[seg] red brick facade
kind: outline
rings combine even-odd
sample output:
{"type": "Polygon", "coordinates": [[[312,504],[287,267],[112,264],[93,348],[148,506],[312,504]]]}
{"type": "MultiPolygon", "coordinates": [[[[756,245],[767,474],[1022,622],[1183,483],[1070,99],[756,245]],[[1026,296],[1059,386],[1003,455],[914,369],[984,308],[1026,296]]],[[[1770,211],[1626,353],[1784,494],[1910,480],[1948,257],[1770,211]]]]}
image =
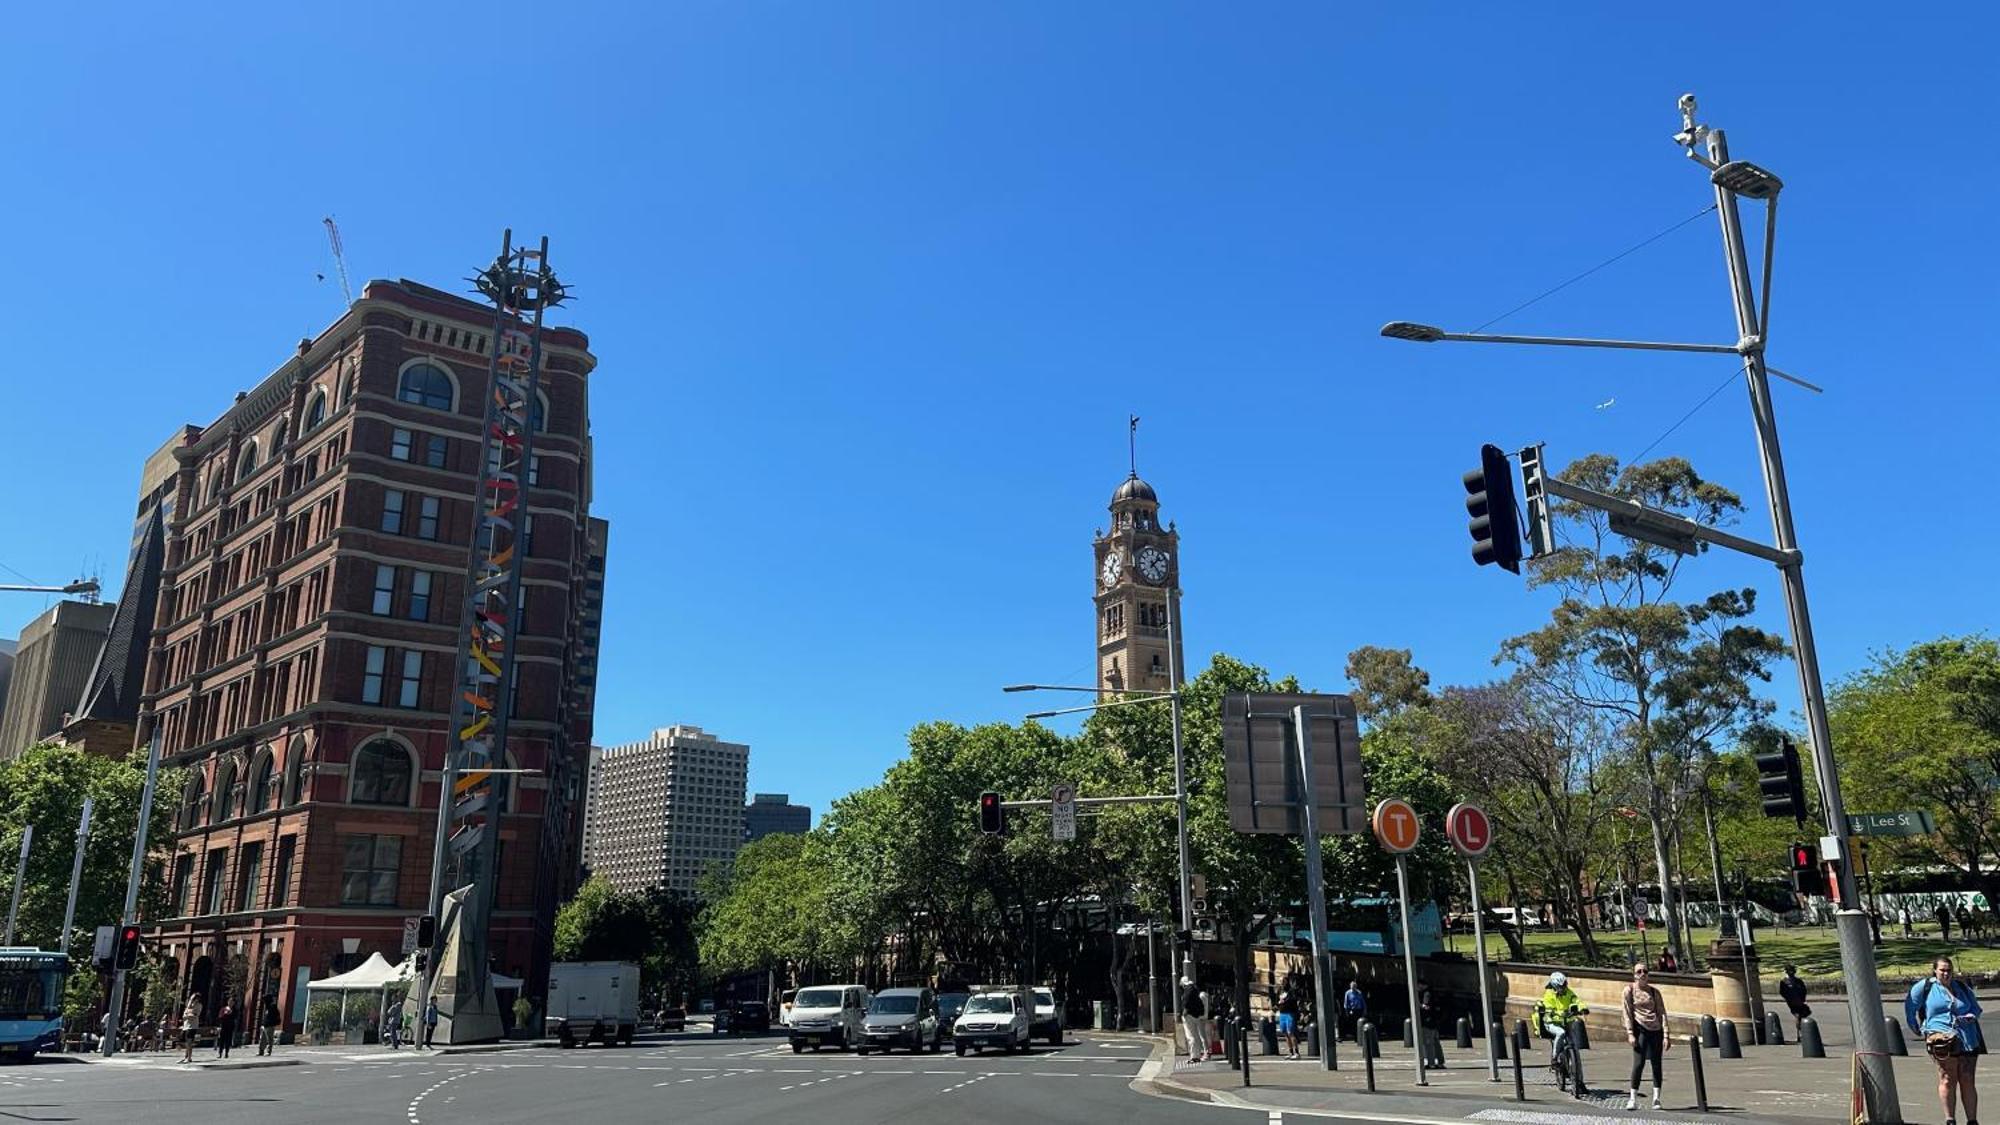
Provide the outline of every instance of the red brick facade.
{"type": "MultiPolygon", "coordinates": [[[[249,1010],[273,994],[293,1031],[303,1011],[302,975],[319,980],[379,952],[400,961],[404,919],[425,911],[479,456],[492,316],[484,307],[414,283],[374,281],[347,314],[182,447],[141,728],[157,731],[167,763],[191,768],[195,784],[157,799],[179,832],[169,865],[169,916],[150,920],[152,944],[172,958],[185,991],[202,989],[209,1013],[225,998],[249,1010]]],[[[544,332],[544,428],[537,433],[528,507],[534,526],[522,576],[526,608],[517,650],[518,686],[509,749],[512,766],[541,772],[517,777],[502,824],[499,885],[491,945],[499,971],[528,978],[527,992],[540,996],[555,905],[572,890],[591,717],[601,571],[592,594],[587,379],[595,361],[581,332],[556,328],[544,332]]]]}

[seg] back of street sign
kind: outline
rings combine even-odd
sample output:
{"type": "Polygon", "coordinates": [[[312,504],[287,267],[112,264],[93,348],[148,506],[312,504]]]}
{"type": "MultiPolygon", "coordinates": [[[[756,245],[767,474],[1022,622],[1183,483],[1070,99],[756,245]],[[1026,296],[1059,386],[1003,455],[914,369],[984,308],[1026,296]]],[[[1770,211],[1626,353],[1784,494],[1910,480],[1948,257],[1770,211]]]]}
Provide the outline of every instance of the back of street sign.
{"type": "Polygon", "coordinates": [[[1232,694],[1223,699],[1222,722],[1230,824],[1238,832],[1298,835],[1302,829],[1300,818],[1301,779],[1294,727],[1294,708],[1304,707],[1314,776],[1312,785],[1319,831],[1326,836],[1367,832],[1366,793],[1357,717],[1352,698],[1343,695],[1295,693],[1232,694]]]}

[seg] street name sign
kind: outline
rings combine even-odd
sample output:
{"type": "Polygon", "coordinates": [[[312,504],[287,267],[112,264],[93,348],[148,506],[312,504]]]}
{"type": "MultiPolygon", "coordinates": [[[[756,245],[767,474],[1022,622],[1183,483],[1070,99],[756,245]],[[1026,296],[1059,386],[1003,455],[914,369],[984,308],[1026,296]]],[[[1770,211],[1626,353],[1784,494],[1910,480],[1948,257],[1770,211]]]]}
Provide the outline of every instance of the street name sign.
{"type": "Polygon", "coordinates": [[[1052,787],[1051,796],[1052,830],[1053,840],[1067,841],[1076,839],[1076,793],[1074,784],[1060,783],[1052,787]]]}
{"type": "Polygon", "coordinates": [[[1398,855],[1407,853],[1416,847],[1420,836],[1420,821],[1414,809],[1407,802],[1394,798],[1387,798],[1377,805],[1372,817],[1372,827],[1377,840],[1385,850],[1398,855]]]}
{"type": "Polygon", "coordinates": [[[1445,823],[1446,833],[1455,850],[1467,860],[1476,860],[1482,857],[1492,844],[1492,828],[1490,819],[1479,806],[1465,801],[1453,806],[1446,815],[1445,823]]]}
{"type": "Polygon", "coordinates": [[[1318,832],[1324,835],[1354,834],[1365,830],[1366,792],[1357,717],[1352,699],[1345,695],[1301,693],[1246,693],[1224,696],[1222,718],[1228,807],[1231,826],[1236,832],[1299,835],[1303,833],[1301,804],[1305,793],[1294,726],[1296,710],[1303,708],[1313,774],[1311,784],[1318,832]]]}
{"type": "Polygon", "coordinates": [[[1886,813],[1861,813],[1848,815],[1850,835],[1901,836],[1914,836],[1932,833],[1936,828],[1932,815],[1925,810],[1906,810],[1886,813]]]}

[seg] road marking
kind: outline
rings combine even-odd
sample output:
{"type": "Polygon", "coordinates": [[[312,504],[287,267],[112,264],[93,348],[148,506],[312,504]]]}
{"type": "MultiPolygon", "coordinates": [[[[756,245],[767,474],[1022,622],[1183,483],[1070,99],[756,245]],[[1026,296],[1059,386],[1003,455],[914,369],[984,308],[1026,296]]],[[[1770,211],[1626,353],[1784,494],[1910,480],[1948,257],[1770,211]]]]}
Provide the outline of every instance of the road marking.
{"type": "Polygon", "coordinates": [[[1268,1125],[1283,1125],[1283,1111],[1274,1109],[1268,1112],[1268,1125]]]}

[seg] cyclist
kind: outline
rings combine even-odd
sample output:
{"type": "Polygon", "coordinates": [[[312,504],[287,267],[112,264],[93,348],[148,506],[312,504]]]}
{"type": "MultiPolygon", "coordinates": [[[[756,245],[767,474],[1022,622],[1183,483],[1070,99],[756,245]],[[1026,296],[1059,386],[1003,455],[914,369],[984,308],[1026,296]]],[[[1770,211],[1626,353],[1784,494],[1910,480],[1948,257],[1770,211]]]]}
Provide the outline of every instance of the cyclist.
{"type": "Polygon", "coordinates": [[[1565,973],[1555,972],[1549,976],[1546,989],[1536,1008],[1539,1035],[1552,1040],[1550,1067],[1561,1069],[1569,1021],[1586,1013],[1578,995],[1570,988],[1565,973]]]}

